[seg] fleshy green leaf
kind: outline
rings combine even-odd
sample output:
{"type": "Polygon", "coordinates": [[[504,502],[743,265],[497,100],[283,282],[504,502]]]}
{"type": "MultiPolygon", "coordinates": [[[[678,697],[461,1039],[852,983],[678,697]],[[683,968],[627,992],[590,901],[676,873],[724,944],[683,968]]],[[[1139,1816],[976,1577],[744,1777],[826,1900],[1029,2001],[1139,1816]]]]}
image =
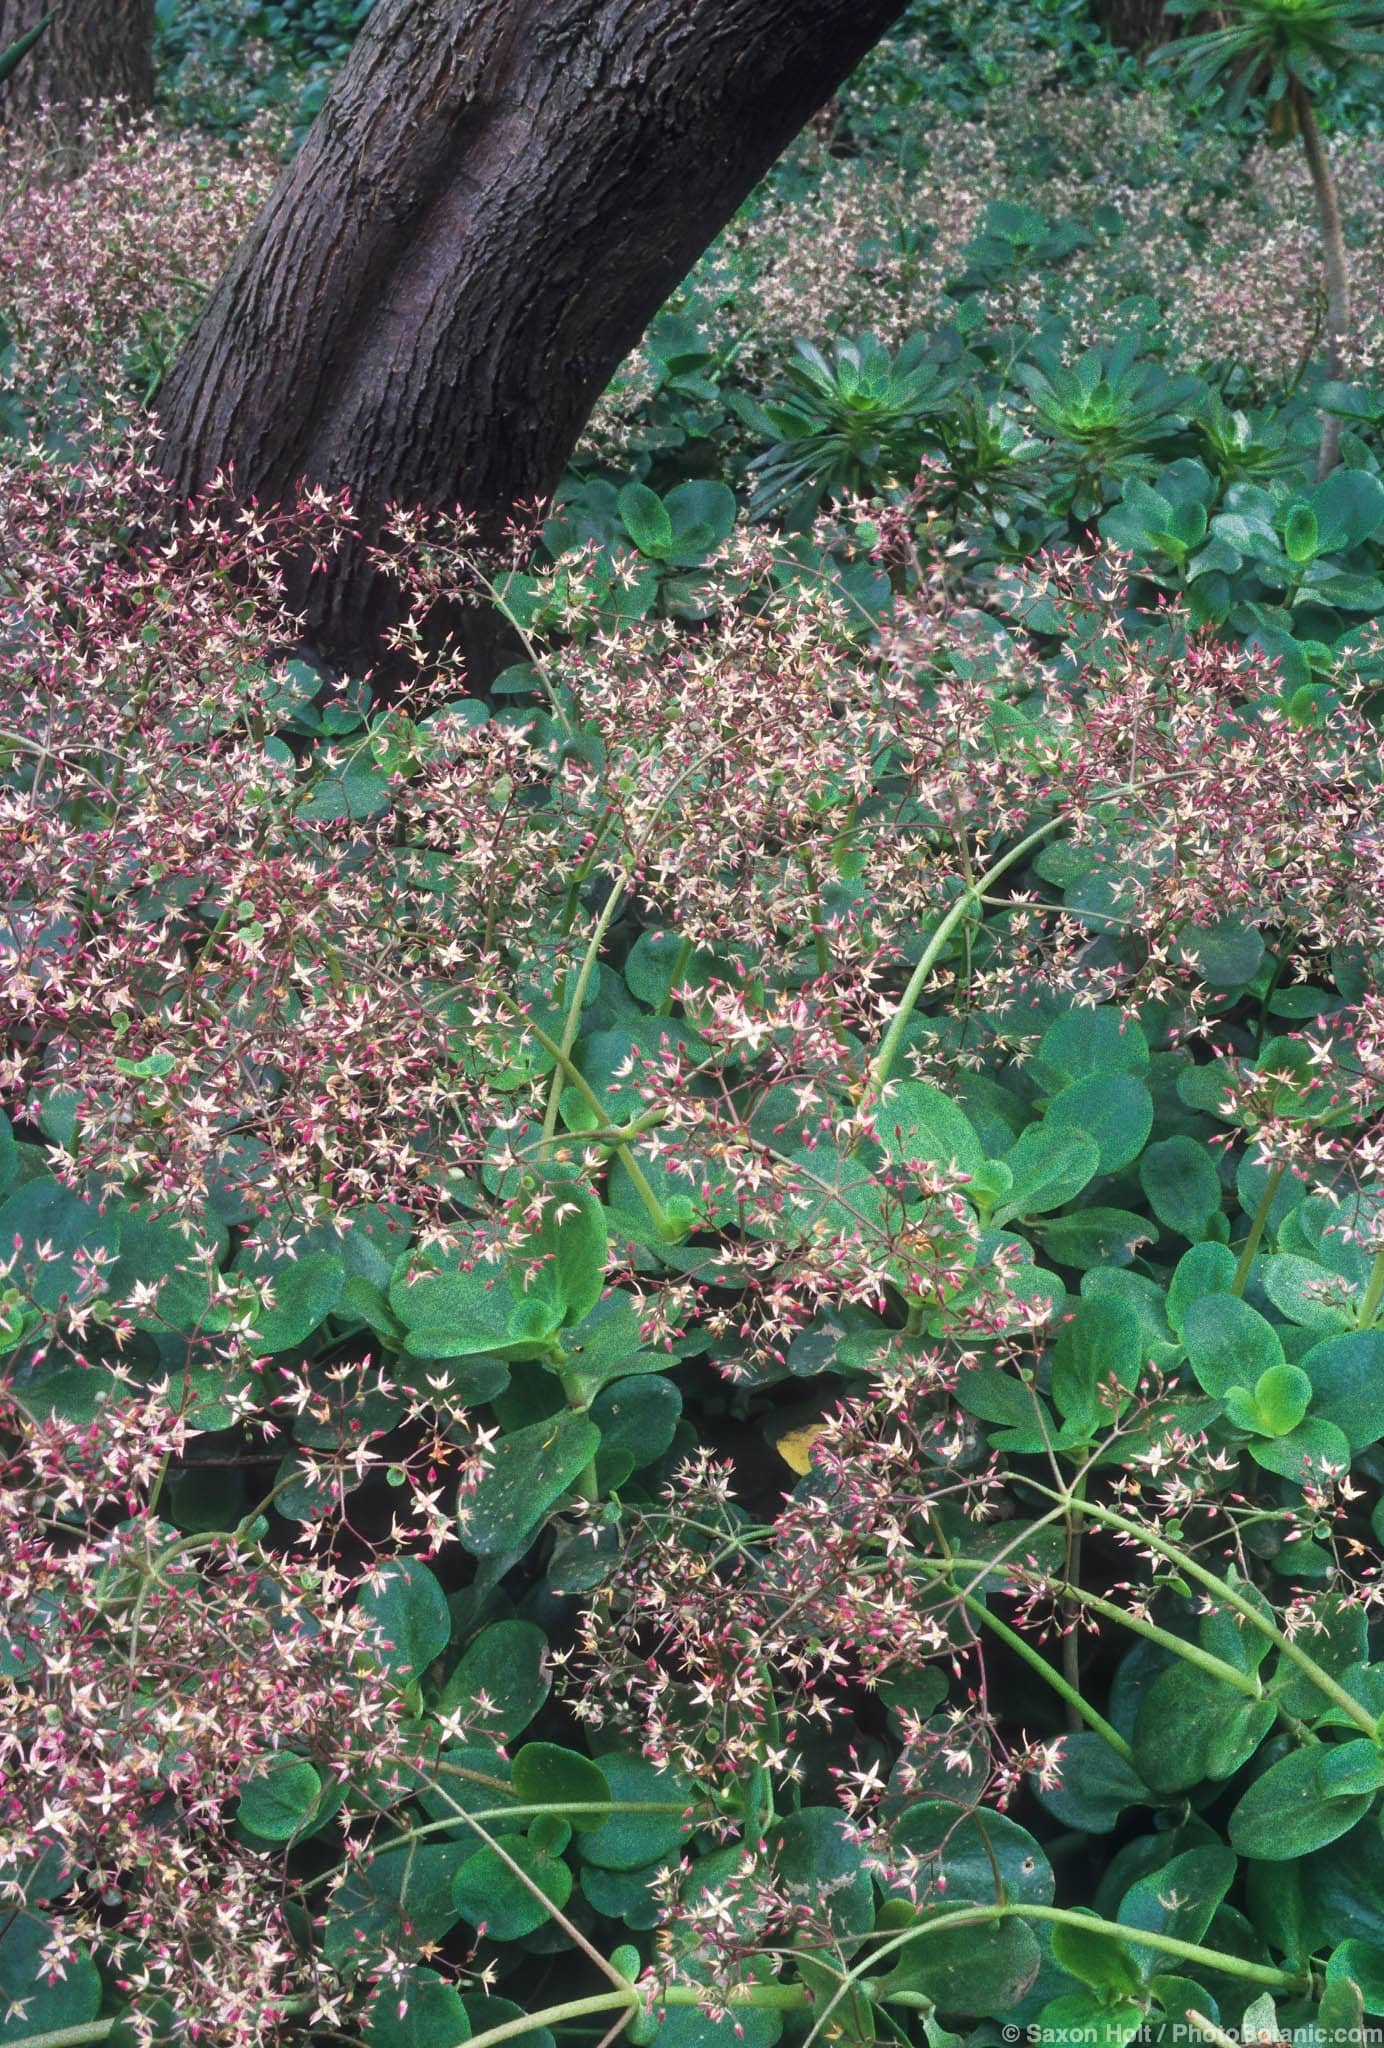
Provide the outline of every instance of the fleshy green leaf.
{"type": "Polygon", "coordinates": [[[83,2027],[95,2020],[101,2005],[101,1982],[95,1967],[82,1947],[67,1958],[60,1977],[40,1972],[40,1959],[58,1931],[44,1916],[10,1908],[0,1926],[0,2043],[18,2041],[31,2035],[61,2034],[65,2029],[83,2027]]]}
{"type": "Polygon", "coordinates": [[[941,2010],[983,2017],[1001,2015],[1017,2004],[1038,1977],[1043,1955],[1031,1930],[1018,1918],[949,1928],[946,1917],[934,1914],[924,1924],[926,1931],[908,1945],[894,1969],[874,1986],[876,1998],[885,2001],[905,1993],[930,2000],[941,2010]]]}
{"type": "Polygon", "coordinates": [[[1283,1346],[1272,1326],[1243,1300],[1229,1294],[1216,1293],[1203,1296],[1190,1304],[1183,1323],[1183,1339],[1198,1382],[1208,1394],[1221,1397],[1231,1385],[1252,1389],[1263,1373],[1284,1363],[1283,1346]]]}
{"type": "Polygon", "coordinates": [[[890,1838],[895,1861],[905,1855],[919,1860],[921,1889],[930,1889],[942,1881],[947,1897],[966,1897],[980,1903],[1050,1905],[1055,1889],[1054,1871],[1034,1836],[1005,1815],[982,1808],[968,1810],[948,1800],[932,1799],[907,1808],[892,1828],[890,1838]]]}
{"type": "Polygon", "coordinates": [[[547,1666],[547,1641],[541,1629],[531,1622],[516,1619],[497,1622],[482,1630],[469,1645],[444,1685],[437,1705],[443,1714],[464,1713],[477,1730],[500,1742],[510,1741],[530,1723],[548,1698],[551,1682],[547,1666]]]}
{"type": "Polygon", "coordinates": [[[1038,1801],[1065,1826],[1091,1834],[1108,1834],[1114,1830],[1122,1813],[1132,1805],[1155,1805],[1156,1794],[1101,1736],[1089,1730],[1067,1736],[1062,1744],[1058,1784],[1050,1787],[1033,1782],[1038,1801]]]}
{"type": "Polygon", "coordinates": [[[382,1851],[349,1874],[328,1908],[322,1951],[328,1962],[349,1972],[360,1972],[387,1955],[416,1955],[424,1944],[439,1942],[461,1917],[452,1899],[453,1878],[471,1851],[463,1844],[425,1842],[382,1851]]]}
{"type": "MultiPolygon", "coordinates": [[[[1352,1987],[1364,2012],[1374,2015],[1384,2014],[1384,1944],[1349,1938],[1335,1948],[1327,1961],[1326,1980],[1328,1991],[1335,1987],[1352,1987]]],[[[1353,2006],[1355,2001],[1339,1992],[1333,2003],[1342,2006],[1347,2024],[1341,2032],[1327,2031],[1331,2019],[1325,1996],[1317,2018],[1325,2039],[1350,2039],[1355,2037],[1353,2006]]]]}
{"type": "Polygon", "coordinates": [[[1168,1319],[1174,1330],[1181,1334],[1191,1305],[1205,1296],[1228,1294],[1236,1269],[1236,1257],[1225,1244],[1205,1242],[1193,1247],[1178,1263],[1168,1288],[1167,1305],[1168,1319]]]}
{"type": "MultiPolygon", "coordinates": [[[[1073,1082],[1059,1092],[1047,1106],[1044,1125],[1085,1134],[1097,1144],[1100,1173],[1116,1173],[1137,1158],[1149,1138],[1153,1117],[1152,1097],[1144,1083],[1130,1073],[1095,1072],[1073,1082]]],[[[1007,1163],[1013,1166],[1012,1152],[1007,1163]]]]}
{"type": "Polygon", "coordinates": [[[341,1258],[332,1252],[311,1252],[275,1268],[272,1277],[273,1306],[258,1313],[249,1339],[254,1350],[263,1353],[275,1353],[295,1349],[317,1330],[336,1306],[345,1285],[345,1269],[341,1258]]]}
{"type": "Polygon", "coordinates": [[[1117,1994],[1142,1991],[1143,1974],[1131,1949],[1116,1937],[1094,1926],[1089,1928],[1067,1922],[1054,1925],[1052,1935],[1053,1960],[1071,1976],[1103,1993],[1117,1994]]]}
{"type": "MultiPolygon", "coordinates": [[[[1317,1744],[1287,1754],[1262,1774],[1242,1797],[1229,1817],[1228,1832],[1232,1846],[1242,1855],[1269,1861],[1283,1861],[1306,1855],[1345,1834],[1360,1819],[1372,1802],[1373,1790],[1331,1792],[1325,1780],[1332,1753],[1325,1745],[1317,1744]]],[[[1373,1743],[1345,1744],[1344,1749],[1373,1749],[1373,1743]]]]}
{"type": "Polygon", "coordinates": [[[663,501],[656,493],[643,484],[631,483],[621,490],[618,501],[619,513],[631,540],[641,553],[653,560],[664,560],[673,552],[674,542],[673,524],[663,501]]]}
{"type": "Polygon", "coordinates": [[[769,1829],[766,1840],[768,1858],[778,1880],[790,1896],[813,1902],[839,1936],[857,1935],[870,1928],[873,1918],[873,1890],[860,1845],[852,1838],[847,1821],[837,1809],[808,1806],[783,1818],[769,1829]]]}
{"type": "Polygon", "coordinates": [[[249,1831],[269,1841],[288,1841],[310,1822],[321,1798],[322,1782],[317,1770],[309,1761],[291,1756],[285,1756],[271,1761],[266,1771],[248,1781],[242,1789],[238,1809],[238,1818],[249,1831]]]}
{"type": "Polygon", "coordinates": [[[602,1755],[599,1767],[608,1784],[614,1810],[605,1824],[579,1839],[582,1861],[613,1871],[639,1870],[679,1851],[689,1829],[685,1816],[691,1793],[675,1773],[662,1771],[643,1758],[620,1753],[602,1755]],[[632,1812],[619,1810],[627,1805],[671,1807],[669,1812],[632,1812]]]}
{"type": "Polygon", "coordinates": [[[1027,1126],[1003,1158],[1013,1176],[1013,1187],[1006,1199],[995,1208],[990,1222],[997,1228],[1010,1219],[1045,1214],[1075,1199],[1100,1169],[1100,1151],[1089,1135],[1044,1122],[1027,1126]]]}
{"type": "Polygon", "coordinates": [[[520,1749],[513,1759],[512,1782],[516,1798],[526,1805],[551,1805],[563,1809],[574,1832],[587,1833],[601,1827],[608,1814],[611,1795],[610,1785],[599,1767],[581,1754],[547,1742],[531,1742],[520,1749]],[[596,1812],[566,1812],[570,1808],[594,1806],[604,1809],[596,1812]]]}
{"type": "Polygon", "coordinates": [[[1206,1146],[1186,1135],[1177,1135],[1148,1146],[1139,1160],[1139,1180],[1153,1213],[1164,1226],[1195,1243],[1207,1236],[1214,1220],[1222,1212],[1222,1190],[1215,1162],[1206,1146]]]}
{"type": "Polygon", "coordinates": [[[1038,1060],[1075,1080],[1094,1073],[1111,1072],[1144,1073],[1148,1069],[1150,1056],[1147,1036],[1137,1019],[1125,1019],[1115,1007],[1072,1008],[1047,1029],[1039,1045],[1038,1060]]]}
{"type": "Polygon", "coordinates": [[[450,1637],[451,1622],[445,1595],[434,1574],[419,1560],[406,1557],[389,1562],[372,1575],[360,1597],[360,1606],[374,1624],[376,1648],[384,1665],[398,1684],[420,1677],[446,1647],[450,1637]]]}
{"type": "Polygon", "coordinates": [[[1126,1394],[1135,1391],[1145,1360],[1138,1316],[1127,1303],[1111,1298],[1082,1298],[1060,1333],[1052,1357],[1052,1394],[1059,1411],[1066,1419],[1092,1431],[1117,1412],[1100,1394],[1109,1388],[1112,1378],[1126,1394]]]}
{"type": "Polygon", "coordinates": [[[1045,1221],[1040,1227],[1044,1255],[1055,1264],[1069,1266],[1084,1272],[1103,1264],[1128,1265],[1141,1246],[1157,1238],[1157,1228],[1142,1216],[1124,1209],[1096,1205],[1045,1221]]]}
{"type": "MultiPolygon", "coordinates": [[[[1237,1875],[1237,1859],[1231,1851],[1218,1844],[1206,1844],[1186,1850],[1135,1883],[1122,1897],[1116,1918],[1124,1925],[1191,1943],[1201,1943],[1218,1908],[1237,1875]]],[[[1134,1944],[1133,1952],[1142,1970],[1153,1970],[1162,1958],[1161,1952],[1134,1944]]]]}
{"type": "Polygon", "coordinates": [[[58,1309],[64,1296],[75,1299],[85,1292],[83,1276],[85,1262],[98,1252],[113,1253],[118,1249],[119,1233],[114,1211],[104,1214],[52,1178],[37,1177],[19,1186],[0,1206],[0,1257],[9,1261],[18,1239],[20,1248],[14,1270],[5,1284],[24,1289],[36,1307],[50,1312],[58,1309]],[[40,1243],[47,1248],[43,1262],[35,1254],[40,1243]],[[25,1280],[24,1267],[32,1267],[32,1280],[25,1280]]]}
{"type": "Polygon", "coordinates": [[[1384,1438],[1384,1330],[1372,1329],[1346,1332],[1323,1339],[1304,1354],[1299,1364],[1313,1386],[1311,1419],[1333,1424],[1342,1432],[1353,1451],[1362,1450],[1384,1438]]]}
{"type": "Polygon", "coordinates": [[[985,1155],[975,1130],[962,1109],[942,1090],[924,1082],[906,1081],[894,1085],[875,1113],[875,1126],[881,1145],[889,1159],[973,1174],[984,1166],[985,1155]]]}
{"type": "Polygon", "coordinates": [[[1165,1795],[1188,1790],[1208,1779],[1227,1778],[1252,1756],[1277,1719],[1273,1702],[1251,1698],[1210,1673],[1179,1659],[1156,1676],[1140,1700],[1133,1736],[1134,1763],[1149,1785],[1165,1795]]]}
{"type": "Polygon", "coordinates": [[[471,2038],[471,2027],[461,1997],[454,1986],[430,1969],[413,1965],[396,1978],[392,1975],[379,1985],[363,2032],[367,2048],[459,2048],[471,2038]]]}
{"type": "Polygon", "coordinates": [[[603,1289],[608,1246],[604,1212],[594,1193],[580,1180],[553,1178],[536,1185],[529,1200],[540,1212],[524,1243],[514,1253],[511,1264],[516,1292],[552,1302],[561,1312],[557,1320],[569,1324],[580,1323],[597,1304],[603,1289]]]}
{"type": "Polygon", "coordinates": [[[550,1919],[545,1900],[562,1909],[570,1897],[573,1880],[568,1864],[542,1850],[520,1834],[498,1835],[495,1847],[487,1846],[472,1854],[455,1875],[452,1896],[458,1915],[496,1942],[517,1941],[545,1924],[550,1919]],[[510,1865],[515,1863],[529,1881],[527,1885],[510,1865]]]}
{"type": "Polygon", "coordinates": [[[501,1438],[489,1454],[489,1468],[471,1495],[464,1496],[458,1509],[462,1544],[476,1556],[493,1556],[518,1547],[592,1460],[600,1446],[600,1431],[586,1416],[568,1409],[501,1438]]]}

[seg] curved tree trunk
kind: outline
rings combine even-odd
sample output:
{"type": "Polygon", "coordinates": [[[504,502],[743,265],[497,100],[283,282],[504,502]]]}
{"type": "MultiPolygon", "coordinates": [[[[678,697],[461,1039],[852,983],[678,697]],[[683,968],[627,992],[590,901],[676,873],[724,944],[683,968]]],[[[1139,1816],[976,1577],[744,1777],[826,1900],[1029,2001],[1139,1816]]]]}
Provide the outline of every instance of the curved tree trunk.
{"type": "Polygon", "coordinates": [[[154,0],[0,0],[0,52],[9,48],[51,12],[52,20],[43,35],[0,88],[0,125],[25,121],[42,105],[62,106],[65,126],[79,121],[82,101],[123,98],[136,113],[152,106],[154,83],[153,52],[154,0]]]}
{"type": "MultiPolygon", "coordinates": [[[[795,133],[902,11],[901,0],[378,0],[322,113],[227,272],[159,394],[164,467],[189,491],[230,467],[238,497],[280,501],[301,478],[352,493],[367,536],[389,502],[464,507],[488,519],[551,492],[595,400],[652,315],[795,133]]],[[[311,578],[313,640],[345,662],[370,657],[383,624],[379,592],[356,558],[331,580],[311,578]]]]}
{"type": "MultiPolygon", "coordinates": [[[[1325,369],[1328,380],[1339,380],[1343,373],[1344,348],[1350,337],[1352,315],[1349,258],[1334,175],[1317,124],[1311,95],[1299,79],[1292,79],[1291,99],[1309,168],[1322,236],[1326,284],[1325,369]]],[[[1317,472],[1318,481],[1323,479],[1339,462],[1341,418],[1323,413],[1317,472]]]]}

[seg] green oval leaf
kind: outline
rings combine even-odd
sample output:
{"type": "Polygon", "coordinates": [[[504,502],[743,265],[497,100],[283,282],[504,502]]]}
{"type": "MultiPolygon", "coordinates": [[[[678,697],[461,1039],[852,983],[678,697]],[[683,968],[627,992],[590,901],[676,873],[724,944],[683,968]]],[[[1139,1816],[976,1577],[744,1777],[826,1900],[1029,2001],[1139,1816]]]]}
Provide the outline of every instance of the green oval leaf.
{"type": "Polygon", "coordinates": [[[381,1983],[370,2008],[363,2035],[368,2048],[459,2048],[471,2038],[471,2026],[460,1995],[453,1985],[428,1968],[413,1966],[381,1983]]]}
{"type": "Polygon", "coordinates": [[[459,1915],[495,1942],[515,1941],[535,1931],[549,1920],[548,1903],[563,1909],[571,1894],[573,1879],[568,1864],[538,1848],[520,1834],[497,1836],[496,1847],[485,1847],[472,1855],[455,1875],[452,1892],[453,1903],[459,1915]],[[517,1865],[522,1877],[510,1865],[517,1865]]]}
{"type": "Polygon", "coordinates": [[[1285,1362],[1282,1345],[1273,1327],[1244,1301],[1230,1294],[1214,1293],[1191,1302],[1183,1324],[1183,1339],[1197,1379],[1206,1393],[1219,1397],[1235,1384],[1251,1390],[1264,1372],[1285,1362]]]}
{"type": "Polygon", "coordinates": [[[588,1833],[600,1827],[609,1816],[611,1790],[608,1780],[596,1764],[580,1754],[547,1742],[531,1742],[520,1749],[513,1759],[512,1782],[516,1798],[524,1805],[550,1805],[561,1809],[575,1832],[588,1833]],[[593,1806],[602,1810],[596,1812],[568,1810],[593,1806]]]}
{"type": "Polygon", "coordinates": [[[437,1706],[444,1715],[461,1711],[475,1730],[501,1742],[510,1741],[530,1723],[547,1699],[552,1685],[547,1663],[547,1640],[542,1630],[530,1622],[516,1619],[497,1622],[482,1630],[470,1643],[444,1685],[437,1706]]]}
{"type": "Polygon", "coordinates": [[[274,1267],[271,1280],[273,1305],[258,1314],[249,1337],[254,1350],[266,1354],[286,1351],[301,1345],[328,1318],[342,1295],[346,1277],[344,1264],[337,1254],[319,1250],[274,1267]]]}
{"type": "MultiPolygon", "coordinates": [[[[1332,1753],[1325,1745],[1316,1744],[1290,1753],[1266,1770],[1243,1796],[1228,1818],[1230,1844],[1242,1855],[1269,1861],[1285,1861],[1310,1853],[1346,1833],[1360,1819],[1371,1803],[1373,1791],[1330,1793],[1324,1780],[1324,1767],[1332,1753]]],[[[1373,1752],[1373,1744],[1358,1745],[1373,1752]]]]}
{"type": "Polygon", "coordinates": [[[1344,1435],[1352,1451],[1362,1450],[1384,1438],[1384,1329],[1345,1332],[1322,1340],[1304,1354],[1299,1364],[1312,1385],[1311,1419],[1334,1424],[1344,1435]]]}
{"type": "Polygon", "coordinates": [[[1222,1189],[1216,1165],[1207,1147],[1189,1136],[1177,1135],[1148,1146],[1138,1163],[1139,1181],[1155,1216],[1164,1226],[1195,1243],[1206,1237],[1222,1209],[1222,1189]]]}
{"type": "Polygon", "coordinates": [[[982,1170],[986,1158],[976,1131],[964,1111],[942,1090],[924,1082],[906,1081],[895,1084],[875,1110],[874,1125],[881,1147],[889,1159],[914,1165],[953,1169],[969,1175],[982,1170]]]}
{"type": "Polygon", "coordinates": [[[600,1431],[587,1416],[566,1408],[557,1414],[501,1438],[490,1454],[489,1468],[473,1492],[460,1501],[458,1516],[462,1545],[476,1556],[493,1556],[518,1547],[594,1458],[600,1445],[600,1431]]]}
{"type": "Polygon", "coordinates": [[[917,1859],[919,1890],[930,1892],[940,1883],[948,1897],[964,1897],[980,1903],[1050,1905],[1055,1894],[1055,1875],[1044,1852],[1030,1832],[1003,1814],[981,1808],[969,1809],[939,1798],[908,1807],[893,1826],[890,1837],[893,1859],[917,1859]]]}
{"type": "Polygon", "coordinates": [[[237,1817],[246,1828],[268,1841],[287,1842],[311,1821],[323,1792],[320,1775],[310,1762],[290,1755],[272,1761],[265,1773],[250,1780],[241,1791],[237,1817]]]}
{"type": "Polygon", "coordinates": [[[609,1821],[580,1839],[582,1861],[613,1871],[638,1871],[680,1850],[689,1829],[685,1811],[690,1798],[688,1787],[673,1773],[660,1770],[645,1759],[622,1753],[603,1754],[599,1766],[608,1785],[613,1808],[609,1821]],[[665,1808],[669,1811],[621,1811],[632,1806],[665,1808]]]}
{"type": "Polygon", "coordinates": [[[420,1676],[448,1645],[451,1626],[450,1614],[442,1588],[429,1568],[417,1559],[401,1557],[372,1574],[360,1596],[360,1607],[374,1624],[376,1653],[399,1685],[420,1676]]]}
{"type": "Polygon", "coordinates": [[[620,516],[631,540],[640,553],[656,561],[665,560],[674,550],[674,534],[672,522],[662,499],[652,490],[640,483],[631,483],[621,490],[617,501],[620,516]]]}
{"type": "Polygon", "coordinates": [[[1100,1149],[1087,1134],[1045,1122],[1026,1126],[1003,1159],[1013,1176],[1013,1189],[995,1209],[990,1220],[996,1228],[1012,1218],[1023,1218],[1050,1212],[1075,1199],[1100,1169],[1100,1149]]]}
{"type": "Polygon", "coordinates": [[[1085,1133],[1097,1145],[1100,1173],[1111,1174],[1132,1163],[1140,1155],[1152,1129],[1153,1103],[1148,1087],[1133,1074],[1118,1072],[1096,1072],[1070,1083],[1049,1102],[1044,1119],[1045,1126],[1085,1133]]]}

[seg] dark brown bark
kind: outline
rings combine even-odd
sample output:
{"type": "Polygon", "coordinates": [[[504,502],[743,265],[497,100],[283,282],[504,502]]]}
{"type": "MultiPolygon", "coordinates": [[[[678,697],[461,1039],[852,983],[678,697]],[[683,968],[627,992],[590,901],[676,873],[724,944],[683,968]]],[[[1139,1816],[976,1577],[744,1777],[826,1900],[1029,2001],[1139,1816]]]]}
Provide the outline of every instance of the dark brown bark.
{"type": "MultiPolygon", "coordinates": [[[[902,11],[901,0],[378,0],[323,111],[226,274],[159,396],[165,467],[189,491],[233,466],[237,496],[280,502],[301,478],[352,491],[368,532],[388,502],[465,507],[487,518],[551,492],[597,396],[661,303],[797,131],[902,11]]],[[[342,660],[369,654],[380,632],[379,593],[355,566],[329,589],[316,578],[315,642],[342,660]]]]}
{"type": "Polygon", "coordinates": [[[1100,27],[1111,41],[1131,50],[1142,51],[1170,41],[1175,25],[1165,16],[1163,0],[1091,0],[1091,11],[1100,27]]]}
{"type": "Polygon", "coordinates": [[[81,121],[81,102],[120,98],[136,113],[152,105],[154,85],[153,56],[154,0],[0,0],[0,52],[7,49],[51,11],[53,18],[44,34],[0,88],[0,125],[24,122],[42,105],[62,109],[55,116],[66,129],[81,121]]]}

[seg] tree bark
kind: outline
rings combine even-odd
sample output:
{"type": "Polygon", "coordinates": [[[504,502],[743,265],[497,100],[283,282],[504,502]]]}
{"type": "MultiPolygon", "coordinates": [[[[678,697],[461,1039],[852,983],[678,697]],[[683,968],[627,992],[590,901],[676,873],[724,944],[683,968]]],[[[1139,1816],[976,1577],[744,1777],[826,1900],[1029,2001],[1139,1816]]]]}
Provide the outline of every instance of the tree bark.
{"type": "Polygon", "coordinates": [[[152,106],[154,86],[153,50],[154,0],[0,0],[0,52],[9,48],[49,13],[54,17],[44,33],[0,89],[0,125],[24,122],[42,106],[57,108],[56,118],[65,130],[79,124],[82,102],[120,98],[136,113],[152,106]]]}
{"type": "MultiPolygon", "coordinates": [[[[1328,380],[1339,380],[1343,372],[1344,348],[1350,334],[1352,316],[1349,259],[1334,175],[1320,134],[1310,93],[1296,76],[1291,83],[1291,101],[1307,159],[1322,235],[1326,284],[1325,367],[1328,380]]],[[[1339,462],[1341,419],[1330,414],[1322,414],[1317,473],[1320,482],[1339,462]]]]}
{"type": "Polygon", "coordinates": [[[1164,12],[1163,0],[1091,0],[1091,11],[1103,32],[1116,44],[1135,51],[1143,51],[1171,40],[1173,29],[1164,12]]]}
{"type": "MultiPolygon", "coordinates": [[[[163,466],[189,492],[229,467],[238,498],[281,503],[302,479],[351,493],[367,536],[389,503],[466,508],[494,525],[512,506],[550,494],[596,398],[655,312],[787,143],[902,11],[901,0],[378,0],[325,107],[222,281],[159,394],[163,466]]],[[[301,583],[315,645],[344,663],[370,657],[386,622],[379,586],[355,556],[335,576],[301,583]]]]}

